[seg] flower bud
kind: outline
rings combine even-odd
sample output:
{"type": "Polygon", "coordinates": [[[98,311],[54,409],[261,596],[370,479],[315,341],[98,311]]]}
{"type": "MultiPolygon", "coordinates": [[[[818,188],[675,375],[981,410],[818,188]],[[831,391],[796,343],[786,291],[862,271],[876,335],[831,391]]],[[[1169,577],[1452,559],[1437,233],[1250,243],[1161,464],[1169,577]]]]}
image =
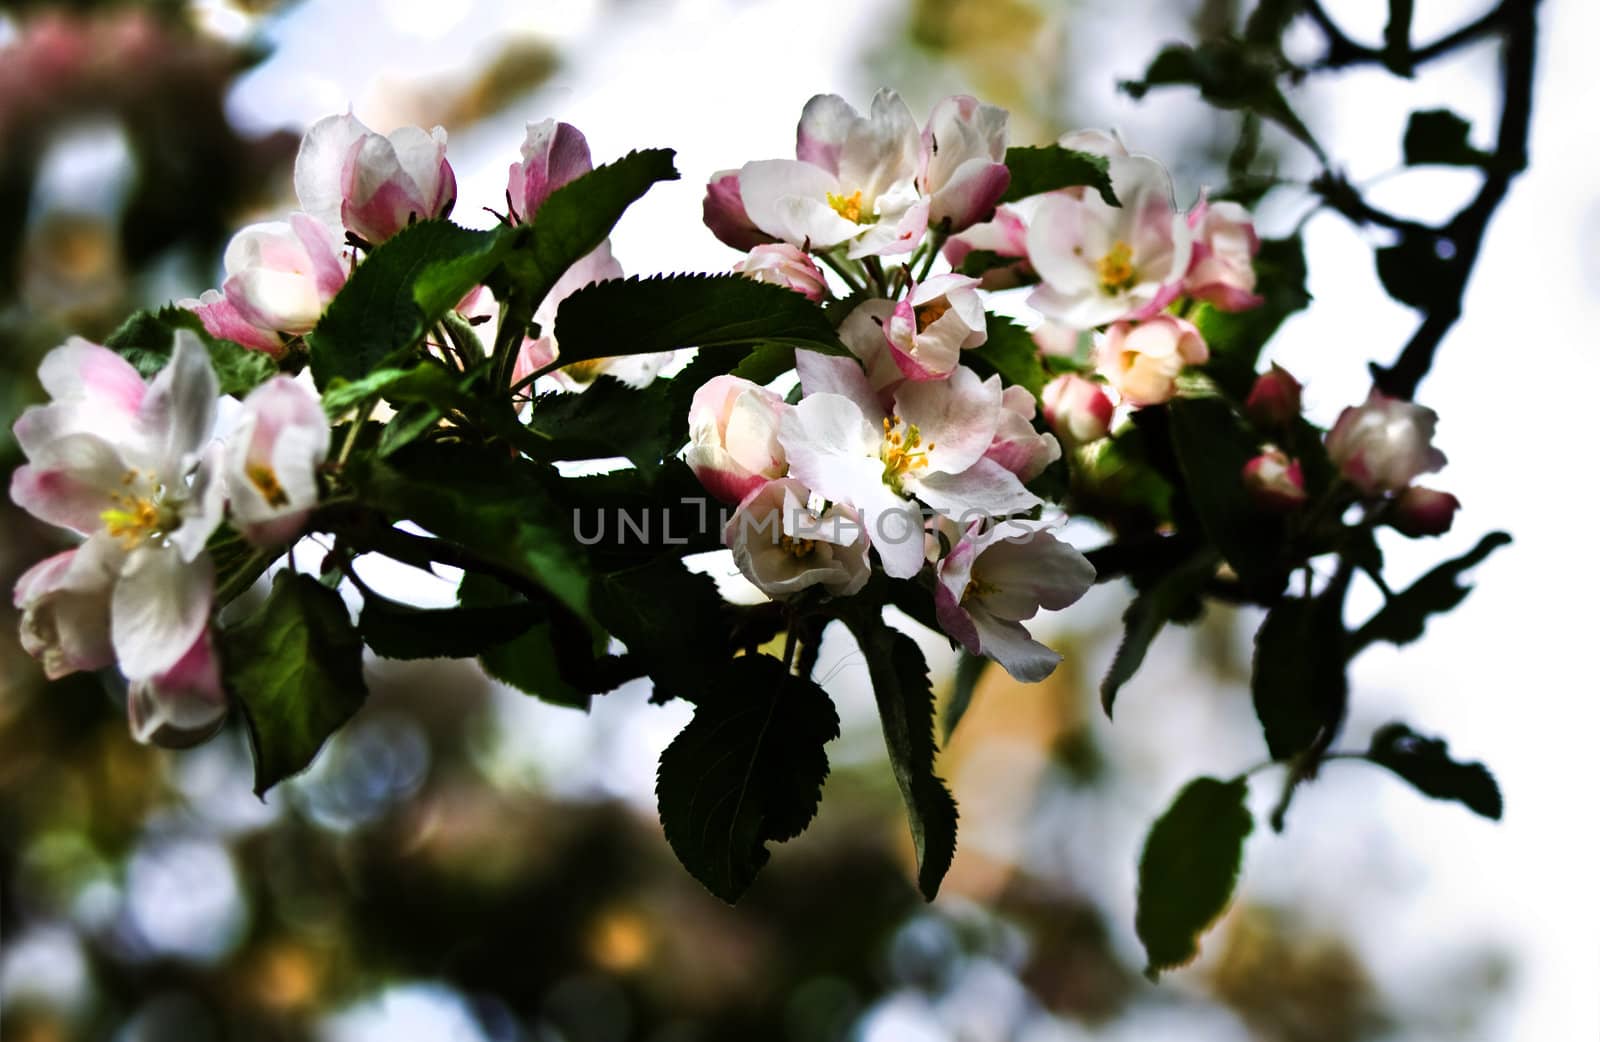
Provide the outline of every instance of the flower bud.
{"type": "Polygon", "coordinates": [[[987,340],[986,315],[976,289],[978,280],[954,273],[934,277],[914,287],[896,306],[884,329],[894,362],[908,380],[922,381],[945,378],[958,364],[963,350],[980,346],[987,340]]]}
{"type": "Polygon", "coordinates": [[[1061,446],[1056,437],[1050,434],[1039,434],[1032,424],[1038,409],[1035,397],[1024,387],[1012,385],[1004,388],[995,436],[985,454],[985,458],[995,461],[1016,475],[1022,483],[1030,482],[1061,456],[1061,446]]]}
{"type": "Polygon", "coordinates": [[[1290,458],[1280,450],[1269,448],[1245,464],[1242,470],[1242,479],[1251,496],[1259,506],[1278,512],[1289,512],[1302,506],[1308,498],[1300,462],[1290,458]]]}
{"type": "Polygon", "coordinates": [[[223,295],[242,321],[260,330],[293,335],[308,333],[316,324],[325,308],[347,279],[346,266],[327,227],[305,213],[291,214],[287,222],[270,222],[247,226],[235,235],[226,249],[223,262],[227,275],[222,287],[223,295]]]}
{"type": "Polygon", "coordinates": [[[689,412],[690,442],[685,459],[707,491],[725,503],[739,503],[755,490],[788,472],[784,450],[778,439],[779,421],[786,406],[778,395],[746,379],[724,374],[708,381],[695,392],[689,412]]]}
{"type": "Polygon", "coordinates": [[[1222,311],[1237,312],[1261,306],[1263,299],[1255,294],[1256,278],[1253,261],[1259,249],[1259,242],[1249,213],[1239,204],[1232,202],[1209,203],[1204,198],[1188,217],[1195,236],[1189,268],[1183,283],[1183,292],[1193,298],[1206,301],[1222,311]]]}
{"type": "Polygon", "coordinates": [[[1137,406],[1159,405],[1176,396],[1178,376],[1184,367],[1205,362],[1210,354],[1198,329],[1189,321],[1170,315],[1162,314],[1138,323],[1119,322],[1109,328],[1096,347],[1096,367],[1125,401],[1137,406]]]}
{"type": "Polygon", "coordinates": [[[446,216],[454,206],[457,180],[445,156],[446,134],[441,126],[427,132],[416,126],[401,127],[388,136],[373,132],[350,114],[325,117],[312,126],[303,138],[295,166],[295,188],[303,208],[332,228],[343,227],[369,243],[383,242],[416,220],[446,216]]]}
{"type": "Polygon", "coordinates": [[[532,223],[540,207],[554,191],[592,170],[592,161],[586,138],[578,129],[568,124],[547,119],[538,123],[528,123],[526,137],[521,149],[522,160],[510,166],[507,193],[519,223],[532,223]]]}
{"type": "Polygon", "coordinates": [[[327,457],[331,434],[318,396],[288,376],[277,376],[253,390],[245,399],[238,424],[227,441],[225,480],[232,520],[253,544],[263,546],[280,545],[298,536],[318,499],[317,470],[327,457]]]}
{"type": "Polygon", "coordinates": [[[117,560],[104,542],[93,540],[73,550],[63,551],[36,564],[19,578],[14,589],[14,606],[21,611],[20,636],[25,651],[40,661],[47,677],[53,680],[79,670],[95,670],[111,665],[115,659],[110,636],[110,591],[115,580],[117,560]]]}
{"type": "Polygon", "coordinates": [[[1401,491],[1421,474],[1436,472],[1446,464],[1446,456],[1430,444],[1437,422],[1437,414],[1432,410],[1401,399],[1391,398],[1374,389],[1362,405],[1344,409],[1324,441],[1328,454],[1343,476],[1368,497],[1401,491]]]}
{"type": "Polygon", "coordinates": [[[1041,395],[1046,421],[1059,438],[1071,444],[1085,444],[1107,436],[1115,406],[1095,382],[1075,374],[1065,374],[1057,377],[1044,387],[1041,395]]]}
{"type": "Polygon", "coordinates": [[[1274,363],[1269,371],[1257,377],[1244,403],[1244,410],[1251,420],[1262,427],[1282,428],[1287,426],[1300,415],[1302,385],[1289,373],[1274,363]]]}
{"type": "Polygon", "coordinates": [[[237,308],[218,289],[206,290],[199,298],[182,299],[176,302],[178,306],[194,312],[208,333],[215,337],[233,342],[248,348],[265,352],[277,358],[284,350],[284,340],[275,332],[260,329],[247,322],[237,308]]]}
{"type": "Polygon", "coordinates": [[[1005,164],[1008,113],[1003,109],[981,103],[969,96],[949,96],[935,105],[922,135],[922,167],[918,186],[930,201],[929,227],[957,233],[982,220],[988,219],[1009,184],[1011,175],[1005,164]]]}
{"type": "Polygon", "coordinates": [[[787,243],[773,243],[754,246],[743,259],[734,265],[732,270],[755,281],[781,286],[799,293],[814,302],[820,302],[828,293],[825,276],[807,254],[787,243]]]}
{"type": "Polygon", "coordinates": [[[1451,494],[1417,486],[1411,486],[1402,491],[1396,498],[1389,520],[1393,528],[1410,537],[1435,536],[1443,534],[1451,528],[1454,516],[1460,505],[1459,499],[1451,494]]]}
{"type": "Polygon", "coordinates": [[[719,241],[737,250],[748,251],[759,245],[774,243],[780,241],[759,229],[749,217],[743,201],[738,170],[716,173],[708,184],[703,204],[703,221],[719,241]]]}

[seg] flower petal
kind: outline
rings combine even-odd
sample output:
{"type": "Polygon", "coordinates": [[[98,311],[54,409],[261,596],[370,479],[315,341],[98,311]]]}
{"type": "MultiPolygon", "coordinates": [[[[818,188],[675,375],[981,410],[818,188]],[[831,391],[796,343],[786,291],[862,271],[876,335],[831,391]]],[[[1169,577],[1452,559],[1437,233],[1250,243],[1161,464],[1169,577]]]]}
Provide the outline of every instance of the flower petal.
{"type": "Polygon", "coordinates": [[[173,667],[190,650],[207,625],[213,601],[213,568],[209,557],[203,554],[193,562],[185,562],[175,547],[147,543],[131,553],[112,592],[111,615],[112,640],[120,668],[132,681],[153,677],[173,667]]]}

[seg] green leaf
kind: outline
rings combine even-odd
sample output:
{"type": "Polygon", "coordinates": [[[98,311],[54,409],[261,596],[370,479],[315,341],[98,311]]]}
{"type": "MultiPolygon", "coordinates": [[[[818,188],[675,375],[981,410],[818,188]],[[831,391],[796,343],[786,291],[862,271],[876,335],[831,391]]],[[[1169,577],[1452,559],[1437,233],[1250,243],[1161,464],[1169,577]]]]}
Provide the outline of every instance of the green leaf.
{"type": "Polygon", "coordinates": [[[1212,356],[1203,368],[1232,397],[1242,400],[1247,394],[1255,378],[1261,352],[1285,320],[1308,305],[1311,299],[1305,288],[1307,271],[1302,241],[1297,237],[1262,240],[1255,262],[1258,295],[1264,299],[1260,307],[1240,312],[1225,312],[1205,303],[1196,312],[1193,319],[1207,343],[1212,356]]]}
{"type": "MultiPolygon", "coordinates": [[[[633,152],[621,159],[596,168],[554,191],[538,209],[530,238],[522,239],[506,259],[507,274],[517,291],[537,304],[567,269],[603,243],[629,206],[657,183],[678,179],[672,149],[652,149],[633,152]]],[[[568,344],[562,340],[562,352],[568,352],[568,344]]]]}
{"type": "Polygon", "coordinates": [[[666,838],[680,861],[712,893],[728,903],[737,902],[769,859],[768,841],[783,842],[800,834],[814,817],[828,770],[825,744],[839,735],[838,717],[825,692],[812,681],[791,675],[781,662],[768,656],[744,656],[730,662],[718,683],[698,696],[694,718],[663,752],[657,776],[658,809],[666,838]]]}
{"type": "Polygon", "coordinates": [[[720,676],[731,655],[728,609],[710,575],[688,571],[678,560],[665,555],[640,566],[602,576],[595,585],[594,616],[644,664],[655,685],[658,702],[677,697],[693,701],[720,676]]]}
{"type": "Polygon", "coordinates": [[[1204,586],[1216,573],[1217,561],[1210,552],[1202,552],[1189,559],[1136,596],[1123,616],[1124,634],[1101,686],[1102,706],[1108,717],[1113,715],[1114,704],[1121,687],[1135,675],[1156,636],[1204,586]]]}
{"type": "Polygon", "coordinates": [[[438,658],[471,658],[520,636],[546,615],[543,606],[526,602],[501,605],[420,609],[366,594],[358,629],[366,644],[381,657],[402,660],[438,658]]]}
{"type": "Polygon", "coordinates": [[[358,381],[416,343],[473,288],[486,280],[518,240],[526,237],[527,230],[504,226],[485,231],[468,230],[441,219],[415,223],[379,245],[358,265],[307,338],[313,372],[319,388],[328,387],[335,378],[358,381]]]}
{"type": "Polygon", "coordinates": [[[1480,815],[1493,820],[1500,820],[1503,814],[1503,798],[1492,773],[1480,762],[1460,763],[1450,758],[1447,745],[1443,740],[1420,735],[1404,724],[1396,722],[1382,727],[1374,734],[1367,758],[1399,775],[1424,794],[1433,798],[1459,802],[1480,815]]]}
{"type": "Polygon", "coordinates": [[[224,526],[217,529],[207,541],[206,551],[215,569],[215,587],[218,605],[226,605],[235,597],[251,588],[255,582],[282,553],[282,549],[264,550],[253,547],[238,530],[224,526]]]}
{"type": "Polygon", "coordinates": [[[362,672],[362,644],[340,596],[311,577],[286,571],[278,574],[267,601],[251,616],[221,632],[220,649],[229,690],[242,708],[247,724],[255,765],[255,792],[259,796],[283,779],[306,769],[329,736],[352,718],[367,694],[362,672]]]}
{"type": "Polygon", "coordinates": [[[671,381],[655,381],[643,388],[634,388],[603,374],[581,392],[553,392],[541,395],[534,401],[528,427],[545,442],[540,457],[551,460],[574,460],[625,457],[642,470],[659,467],[687,438],[687,426],[677,427],[672,422],[671,381]]]}
{"type": "Polygon", "coordinates": [[[334,378],[322,392],[323,407],[330,417],[336,417],[370,398],[381,397],[393,403],[425,402],[440,408],[472,409],[474,402],[467,391],[483,370],[477,370],[465,376],[432,359],[428,359],[408,368],[381,368],[358,380],[348,381],[341,377],[334,378]]]}
{"type": "Polygon", "coordinates": [[[1037,398],[1049,379],[1040,360],[1039,350],[1030,333],[1011,319],[990,313],[986,320],[987,340],[981,347],[961,352],[961,363],[972,368],[982,377],[997,372],[1006,383],[1024,387],[1037,398]]]}
{"type": "Polygon", "coordinates": [[[944,782],[933,771],[937,750],[934,739],[934,701],[925,661],[915,641],[887,625],[875,609],[857,610],[843,617],[866,658],[893,771],[907,809],[919,870],[919,887],[926,900],[933,900],[955,855],[957,825],[956,804],[944,782]]]}
{"type": "Polygon", "coordinates": [[[1345,633],[1340,614],[1342,599],[1324,595],[1312,599],[1287,597],[1270,609],[1256,635],[1251,687],[1255,710],[1273,760],[1288,760],[1311,747],[1325,728],[1336,726],[1343,715],[1348,693],[1344,653],[1345,633]]]}
{"type": "Polygon", "coordinates": [[[241,397],[277,373],[277,364],[270,355],[210,335],[194,312],[169,304],[157,311],[139,311],[129,318],[105,340],[105,346],[123,356],[148,381],[170,361],[177,330],[184,329],[196,334],[207,347],[221,393],[241,397]]]}
{"type": "Polygon", "coordinates": [[[1440,247],[1448,247],[1444,240],[1430,234],[1419,232],[1404,232],[1397,244],[1375,250],[1375,258],[1378,275],[1388,294],[1398,301],[1419,310],[1426,311],[1455,292],[1455,260],[1453,254],[1441,254],[1440,247]]]}
{"type": "Polygon", "coordinates": [[[1093,187],[1106,203],[1113,206],[1120,206],[1109,177],[1107,157],[1052,145],[1039,147],[1024,146],[1012,147],[1007,150],[1005,161],[1012,178],[1000,203],[1010,203],[1027,197],[1070,187],[1093,187]]]}
{"type": "Polygon", "coordinates": [[[1473,550],[1431,570],[1406,589],[1394,595],[1351,639],[1351,655],[1379,640],[1399,645],[1410,643],[1422,636],[1429,616],[1451,611],[1463,601],[1472,588],[1461,583],[1462,574],[1479,564],[1497,549],[1510,543],[1512,538],[1506,533],[1497,531],[1485,535],[1473,550]]]}
{"type": "Polygon", "coordinates": [[[1204,99],[1219,108],[1248,110],[1277,123],[1322,158],[1324,154],[1305,125],[1290,107],[1278,84],[1279,65],[1270,48],[1253,46],[1237,40],[1222,39],[1205,42],[1196,47],[1182,44],[1169,45],[1159,52],[1140,81],[1124,82],[1121,87],[1137,100],[1152,87],[1182,85],[1196,86],[1204,99]]]}
{"type": "Polygon", "coordinates": [[[438,536],[543,587],[581,617],[588,615],[589,589],[588,570],[574,538],[571,515],[560,507],[549,487],[559,480],[551,471],[531,463],[452,443],[417,443],[384,460],[349,469],[364,503],[388,512],[395,520],[409,520],[438,536]]]}
{"type": "Polygon", "coordinates": [[[1153,980],[1162,972],[1187,964],[1199,954],[1199,937],[1220,917],[1232,899],[1242,863],[1244,842],[1253,829],[1253,818],[1246,804],[1248,789],[1243,778],[1227,782],[1202,776],[1190,782],[1151,829],[1140,857],[1136,930],[1147,954],[1146,976],[1153,980]]]}
{"type": "Polygon", "coordinates": [[[732,274],[724,275],[673,275],[600,282],[581,288],[563,301],[556,318],[556,334],[561,354],[554,367],[597,358],[659,352],[698,346],[702,351],[776,343],[834,354],[847,354],[822,308],[797,292],[732,274]]]}
{"type": "Polygon", "coordinates": [[[943,718],[943,740],[947,745],[955,730],[970,707],[974,693],[984,671],[990,660],[986,657],[963,651],[957,663],[951,697],[946,706],[943,718]]]}
{"type": "Polygon", "coordinates": [[[1283,541],[1281,520],[1255,504],[1243,480],[1243,468],[1260,450],[1256,438],[1244,428],[1229,405],[1218,397],[1178,398],[1169,403],[1171,441],[1184,482],[1184,491],[1207,537],[1246,585],[1269,595],[1282,590],[1284,575],[1274,556],[1283,541]]]}
{"type": "Polygon", "coordinates": [[[1448,110],[1435,109],[1413,112],[1410,117],[1403,141],[1404,162],[1408,165],[1442,165],[1483,166],[1491,160],[1492,156],[1469,144],[1471,125],[1467,120],[1448,110]]]}

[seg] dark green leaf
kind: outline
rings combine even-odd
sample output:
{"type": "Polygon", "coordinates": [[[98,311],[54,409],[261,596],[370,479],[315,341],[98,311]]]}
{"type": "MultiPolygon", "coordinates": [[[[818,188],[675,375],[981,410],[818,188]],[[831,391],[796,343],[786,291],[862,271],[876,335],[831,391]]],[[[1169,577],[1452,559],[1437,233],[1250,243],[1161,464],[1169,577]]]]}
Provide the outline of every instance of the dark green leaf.
{"type": "Polygon", "coordinates": [[[1248,790],[1243,778],[1227,782],[1203,776],[1189,783],[1149,832],[1140,858],[1136,930],[1147,952],[1146,976],[1153,980],[1162,972],[1187,964],[1199,953],[1199,937],[1221,916],[1232,898],[1242,864],[1244,842],[1253,829],[1253,818],[1246,804],[1248,790]]]}
{"type": "Polygon", "coordinates": [[[381,657],[404,660],[436,658],[470,658],[522,635],[546,615],[543,606],[524,602],[517,604],[424,609],[418,609],[369,595],[365,597],[359,625],[360,634],[368,646],[381,657]]]}
{"type": "Polygon", "coordinates": [[[800,834],[814,817],[829,768],[824,746],[839,734],[838,718],[826,694],[812,681],[791,675],[781,662],[768,656],[742,656],[728,664],[718,684],[698,695],[694,719],[663,752],[657,777],[659,811],[666,838],[685,868],[716,896],[730,903],[737,901],[769,858],[767,841],[783,842],[800,834]]]}
{"type": "Polygon", "coordinates": [[[711,576],[687,571],[678,560],[664,555],[644,565],[601,577],[597,583],[594,604],[595,617],[628,648],[630,655],[642,661],[655,684],[657,701],[678,698],[694,701],[718,677],[731,657],[728,611],[711,576]]]}
{"type": "Polygon", "coordinates": [[[206,331],[198,316],[186,309],[171,305],[156,311],[141,311],[128,318],[106,341],[104,345],[125,357],[144,378],[150,379],[165,366],[171,357],[176,331],[185,329],[196,334],[206,346],[217,376],[221,393],[241,397],[279,371],[275,360],[265,353],[214,337],[206,331]]]}
{"type": "Polygon", "coordinates": [[[1175,398],[1169,405],[1172,446],[1184,481],[1185,493],[1207,537],[1246,585],[1269,595],[1281,590],[1284,578],[1274,554],[1282,543],[1282,523],[1277,516],[1264,511],[1253,501],[1243,479],[1243,468],[1261,449],[1254,436],[1244,428],[1233,410],[1218,397],[1175,398]]]}
{"type": "Polygon", "coordinates": [[[331,416],[337,416],[369,398],[380,397],[393,403],[425,402],[440,408],[471,409],[473,401],[466,391],[483,370],[464,376],[433,360],[426,360],[408,368],[381,368],[358,380],[350,381],[336,377],[322,391],[324,410],[331,416]]]}
{"type": "Polygon", "coordinates": [[[659,466],[687,439],[687,423],[679,430],[672,423],[671,391],[676,382],[658,380],[642,388],[631,387],[608,376],[601,376],[581,392],[553,392],[539,396],[534,402],[528,427],[545,442],[540,458],[552,460],[571,460],[626,457],[644,471],[659,466]]]}
{"type": "Polygon", "coordinates": [[[1398,243],[1374,251],[1378,275],[1389,295],[1398,301],[1425,312],[1455,292],[1454,258],[1444,240],[1422,232],[1405,232],[1398,243]],[[1442,246],[1448,253],[1439,252],[1442,246]]]}
{"type": "Polygon", "coordinates": [[[561,303],[556,322],[556,337],[560,345],[559,366],[602,357],[659,352],[694,347],[709,350],[775,343],[846,355],[824,311],[799,293],[732,274],[728,275],[674,275],[601,282],[581,288],[561,303]]]}
{"type": "Polygon", "coordinates": [[[229,689],[241,706],[247,722],[255,764],[255,792],[260,795],[285,778],[307,768],[328,737],[352,717],[367,695],[362,673],[362,645],[340,596],[309,576],[283,571],[277,576],[268,600],[251,616],[221,632],[220,647],[229,689]]]}
{"type": "Polygon", "coordinates": [[[1006,203],[1064,188],[1081,186],[1094,188],[1108,205],[1120,205],[1109,179],[1107,158],[1101,155],[1053,146],[1020,146],[1009,148],[1006,153],[1006,165],[1011,174],[1009,186],[1000,201],[1006,203]]]}
{"type": "Polygon", "coordinates": [[[1204,586],[1216,573],[1217,561],[1210,552],[1203,552],[1189,559],[1136,596],[1123,616],[1124,634],[1101,686],[1102,705],[1108,717],[1112,716],[1115,700],[1121,687],[1133,677],[1142,663],[1152,642],[1164,627],[1204,586]]]}
{"type": "Polygon", "coordinates": [[[574,533],[599,571],[622,571],[658,558],[681,557],[722,548],[721,534],[734,509],[710,498],[683,460],[672,459],[650,472],[627,469],[602,474],[564,479],[554,489],[571,518],[574,533]]]}
{"type": "Polygon", "coordinates": [[[1368,754],[1368,759],[1391,770],[1426,795],[1438,799],[1458,801],[1485,818],[1500,820],[1503,813],[1503,799],[1492,773],[1480,762],[1460,763],[1450,758],[1447,745],[1443,740],[1421,736],[1402,723],[1391,723],[1379,729],[1374,735],[1368,754]]]}
{"type": "Polygon", "coordinates": [[[1008,289],[1033,284],[1039,281],[1025,257],[1009,256],[986,250],[971,250],[962,257],[960,264],[955,267],[955,273],[977,278],[982,281],[982,288],[992,290],[1008,289]]]}
{"type": "Polygon", "coordinates": [[[1325,728],[1335,727],[1342,718],[1348,693],[1344,653],[1344,630],[1340,614],[1341,599],[1325,595],[1310,599],[1287,597],[1271,608],[1256,635],[1251,687],[1254,706],[1273,760],[1288,760],[1312,746],[1325,728]]]}
{"type": "Polygon", "coordinates": [[[1260,307],[1240,312],[1224,312],[1205,303],[1193,316],[1212,354],[1204,369],[1232,397],[1243,400],[1255,378],[1261,352],[1288,316],[1305,308],[1311,300],[1305,288],[1307,272],[1302,241],[1297,236],[1286,239],[1264,239],[1255,261],[1258,294],[1264,299],[1260,307]]]}
{"type": "Polygon", "coordinates": [[[970,707],[975,690],[989,659],[963,651],[957,663],[951,697],[943,714],[943,739],[946,745],[970,707]]]}
{"type": "Polygon", "coordinates": [[[308,336],[312,369],[319,387],[328,387],[336,377],[357,382],[414,344],[473,288],[485,280],[527,230],[502,226],[488,231],[467,230],[442,219],[415,223],[375,248],[359,265],[308,336]]]}
{"type": "Polygon", "coordinates": [[[934,898],[956,852],[957,806],[944,782],[933,771],[937,750],[934,738],[934,701],[925,661],[915,641],[887,625],[875,609],[861,609],[844,617],[867,661],[891,763],[906,806],[919,869],[919,888],[928,901],[934,898]]]}
{"type": "Polygon", "coordinates": [[[1448,110],[1436,109],[1413,112],[1409,119],[1403,142],[1404,161],[1408,165],[1444,165],[1483,166],[1493,157],[1471,145],[1469,139],[1471,127],[1469,121],[1448,110]]]}
{"type": "Polygon", "coordinates": [[[982,376],[998,372],[1006,383],[1024,387],[1037,398],[1049,378],[1041,363],[1037,345],[1028,331],[1010,319],[989,313],[986,323],[988,338],[980,347],[962,352],[961,363],[972,368],[982,376]]]}
{"type": "Polygon", "coordinates": [[[1479,564],[1497,549],[1512,542],[1508,533],[1496,531],[1484,536],[1473,550],[1431,570],[1406,589],[1394,595],[1351,639],[1351,655],[1377,641],[1385,641],[1402,646],[1419,638],[1424,631],[1429,616],[1450,611],[1462,602],[1472,588],[1461,583],[1462,574],[1479,564]]]}

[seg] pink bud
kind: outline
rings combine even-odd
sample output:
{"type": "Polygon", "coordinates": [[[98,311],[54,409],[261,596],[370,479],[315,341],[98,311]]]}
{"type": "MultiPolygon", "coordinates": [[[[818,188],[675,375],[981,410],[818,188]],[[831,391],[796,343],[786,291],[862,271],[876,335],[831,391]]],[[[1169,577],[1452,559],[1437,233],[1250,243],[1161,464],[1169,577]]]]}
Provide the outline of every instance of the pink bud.
{"type": "Polygon", "coordinates": [[[787,243],[773,243],[754,246],[744,258],[733,266],[732,270],[756,281],[781,286],[799,293],[814,302],[820,302],[828,293],[825,276],[807,254],[787,243]]]}
{"type": "Polygon", "coordinates": [[[1289,373],[1274,363],[1270,370],[1256,379],[1244,403],[1244,410],[1251,420],[1264,427],[1284,428],[1300,415],[1302,385],[1289,373]]]}
{"type": "Polygon", "coordinates": [[[578,129],[568,124],[547,119],[538,123],[529,123],[525,140],[521,148],[522,160],[509,168],[508,196],[521,224],[532,223],[540,207],[554,191],[592,170],[592,161],[586,138],[578,129]]]}
{"type": "Polygon", "coordinates": [[[1056,378],[1044,387],[1041,395],[1045,417],[1050,426],[1062,440],[1075,444],[1084,444],[1105,437],[1109,431],[1114,405],[1097,383],[1076,374],[1065,374],[1056,378]]]}
{"type": "Polygon", "coordinates": [[[1419,474],[1436,472],[1444,466],[1447,458],[1430,443],[1437,423],[1437,414],[1430,409],[1373,390],[1364,404],[1343,410],[1325,440],[1327,452],[1344,477],[1368,496],[1380,496],[1405,489],[1419,474]]]}
{"type": "Polygon", "coordinates": [[[1307,498],[1301,464],[1281,451],[1269,448],[1245,464],[1242,471],[1242,479],[1251,496],[1261,506],[1272,511],[1287,512],[1303,506],[1307,498]]]}
{"type": "Polygon", "coordinates": [[[221,291],[239,320],[261,331],[298,335],[311,331],[329,302],[344,284],[349,272],[328,227],[304,213],[295,213],[286,221],[249,225],[235,234],[224,254],[225,279],[221,291]]]}
{"type": "Polygon", "coordinates": [[[295,188],[303,208],[331,227],[343,227],[371,244],[387,240],[414,221],[444,216],[452,209],[456,195],[455,174],[445,157],[446,135],[441,126],[428,132],[418,127],[402,127],[387,136],[372,131],[349,114],[326,117],[312,126],[304,137],[295,165],[295,188]]]}
{"type": "Polygon", "coordinates": [[[250,324],[233,304],[218,290],[212,289],[204,292],[200,297],[176,301],[178,306],[195,312],[207,332],[220,339],[228,340],[248,348],[262,351],[276,357],[281,355],[285,346],[282,339],[277,333],[260,329],[250,324]]]}
{"type": "Polygon", "coordinates": [[[1167,314],[1161,314],[1139,323],[1119,322],[1110,327],[1095,348],[1097,368],[1126,401],[1139,407],[1164,404],[1177,395],[1177,378],[1185,366],[1204,363],[1210,354],[1198,329],[1189,321],[1167,314]]]}
{"type": "Polygon", "coordinates": [[[685,459],[709,493],[726,503],[738,503],[764,484],[787,473],[787,459],[778,438],[779,419],[788,407],[778,395],[746,379],[724,374],[708,381],[695,392],[689,414],[690,442],[685,459]]]}
{"type": "Polygon", "coordinates": [[[1195,237],[1189,268],[1183,282],[1183,291],[1193,298],[1207,301],[1220,310],[1234,312],[1254,308],[1264,302],[1255,292],[1256,282],[1253,260],[1259,249],[1259,242],[1249,213],[1239,204],[1232,202],[1209,203],[1203,198],[1188,218],[1195,237]]]}
{"type": "Polygon", "coordinates": [[[1435,536],[1445,533],[1451,528],[1455,513],[1461,505],[1455,495],[1413,485],[1400,493],[1394,503],[1390,524],[1397,530],[1410,537],[1435,536]]]}
{"type": "Polygon", "coordinates": [[[951,96],[937,103],[922,134],[922,157],[919,187],[930,203],[928,219],[930,226],[957,233],[990,216],[1010,183],[1010,173],[1005,164],[1008,113],[1003,109],[981,103],[969,96],[951,96]]]}
{"type": "Polygon", "coordinates": [[[1061,456],[1061,447],[1056,437],[1036,432],[1033,422],[1037,412],[1037,403],[1032,393],[1022,386],[1012,385],[1004,389],[995,436],[984,455],[1016,475],[1024,483],[1030,482],[1061,456]]]}
{"type": "Polygon", "coordinates": [[[716,173],[708,184],[703,204],[703,221],[720,241],[737,250],[746,251],[763,244],[776,243],[777,239],[761,230],[753,223],[745,209],[740,185],[739,170],[716,173]]]}
{"type": "Polygon", "coordinates": [[[103,541],[92,541],[73,550],[63,551],[36,564],[19,578],[14,589],[14,606],[21,611],[20,636],[24,649],[41,662],[47,677],[54,679],[79,670],[98,670],[116,661],[110,638],[110,598],[119,562],[103,541]]]}
{"type": "Polygon", "coordinates": [[[328,455],[331,434],[321,403],[315,393],[288,376],[277,376],[253,390],[244,401],[238,424],[227,440],[225,480],[232,520],[252,543],[266,547],[285,543],[300,533],[319,498],[317,471],[328,455]]]}

